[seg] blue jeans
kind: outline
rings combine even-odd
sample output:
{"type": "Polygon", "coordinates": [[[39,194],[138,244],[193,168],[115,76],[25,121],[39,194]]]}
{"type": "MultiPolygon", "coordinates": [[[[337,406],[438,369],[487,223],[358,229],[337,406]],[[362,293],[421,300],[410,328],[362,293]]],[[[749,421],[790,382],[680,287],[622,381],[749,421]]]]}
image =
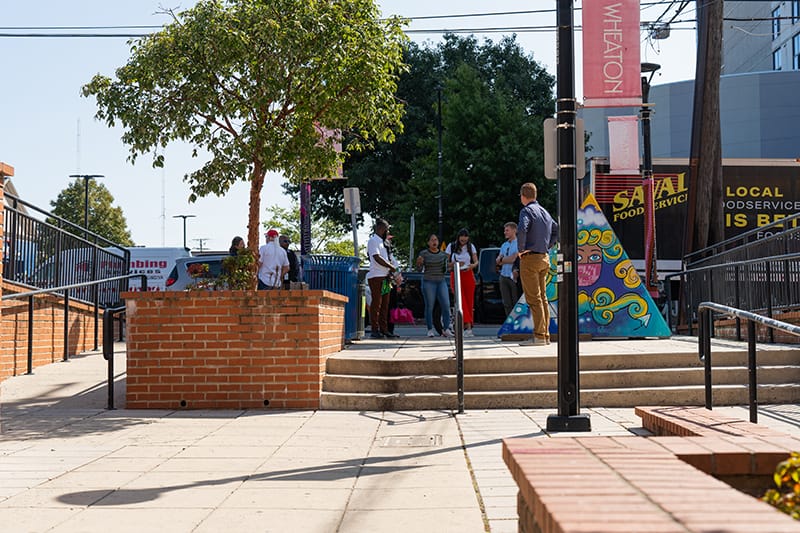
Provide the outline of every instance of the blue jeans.
{"type": "Polygon", "coordinates": [[[429,330],[433,329],[433,309],[436,301],[438,300],[441,310],[441,314],[442,328],[449,329],[451,325],[449,291],[446,278],[439,281],[432,281],[422,279],[422,289],[425,305],[425,313],[426,325],[429,330]]]}

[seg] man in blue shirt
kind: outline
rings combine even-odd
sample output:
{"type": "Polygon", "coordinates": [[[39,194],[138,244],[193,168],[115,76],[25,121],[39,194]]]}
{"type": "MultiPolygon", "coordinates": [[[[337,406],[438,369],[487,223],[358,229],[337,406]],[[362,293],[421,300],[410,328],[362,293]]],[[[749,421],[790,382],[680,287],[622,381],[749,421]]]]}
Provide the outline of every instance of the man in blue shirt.
{"type": "Polygon", "coordinates": [[[514,265],[517,259],[518,250],[516,233],[517,229],[517,224],[513,222],[509,222],[504,225],[504,236],[507,240],[501,245],[499,254],[496,260],[496,263],[500,269],[499,274],[499,286],[506,315],[509,316],[514,306],[519,299],[520,293],[517,281],[519,272],[514,265]]]}
{"type": "Polygon", "coordinates": [[[521,186],[520,197],[523,207],[520,212],[517,233],[518,255],[520,259],[520,275],[526,300],[532,313],[534,334],[531,340],[519,343],[524,346],[549,344],[549,310],[546,293],[546,277],[550,266],[549,250],[558,241],[558,225],[551,216],[537,201],[537,189],[533,183],[526,183],[521,186]]]}

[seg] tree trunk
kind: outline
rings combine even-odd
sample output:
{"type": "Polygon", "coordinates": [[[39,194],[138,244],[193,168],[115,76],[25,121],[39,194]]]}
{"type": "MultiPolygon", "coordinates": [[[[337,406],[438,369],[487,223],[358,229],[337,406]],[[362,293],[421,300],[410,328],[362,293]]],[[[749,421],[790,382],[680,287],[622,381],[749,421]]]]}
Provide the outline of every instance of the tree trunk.
{"type": "Polygon", "coordinates": [[[256,275],[258,267],[259,250],[260,216],[260,195],[265,179],[265,172],[260,161],[254,162],[253,170],[250,181],[251,185],[250,190],[247,244],[248,248],[257,260],[254,264],[251,289],[255,289],[257,285],[257,279],[256,275]]]}
{"type": "Polygon", "coordinates": [[[690,190],[684,252],[689,253],[699,250],[724,239],[724,222],[722,190],[722,164],[719,95],[723,14],[723,1],[697,3],[699,32],[690,160],[690,190]]]}

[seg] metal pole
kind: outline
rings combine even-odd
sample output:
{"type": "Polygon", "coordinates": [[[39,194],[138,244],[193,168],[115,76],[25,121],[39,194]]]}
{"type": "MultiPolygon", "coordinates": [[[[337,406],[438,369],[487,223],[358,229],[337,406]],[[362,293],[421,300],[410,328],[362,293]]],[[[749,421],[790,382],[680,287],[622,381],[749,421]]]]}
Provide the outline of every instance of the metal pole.
{"type": "Polygon", "coordinates": [[[657,298],[659,295],[658,284],[655,223],[654,190],[650,125],[651,110],[648,101],[651,80],[653,74],[661,67],[653,63],[642,63],[641,68],[642,72],[650,73],[650,77],[641,76],[642,94],[641,120],[643,139],[643,166],[642,171],[644,210],[644,224],[645,280],[646,288],[652,297],[657,298]]]}
{"type": "Polygon", "coordinates": [[[591,431],[591,424],[588,415],[579,415],[579,361],[577,301],[577,248],[576,243],[577,221],[576,140],[575,130],[576,116],[576,103],[574,93],[574,71],[573,0],[557,0],[557,109],[556,118],[557,140],[557,167],[559,206],[560,250],[563,257],[561,286],[559,290],[558,325],[558,414],[547,416],[547,431],[591,431]]]}
{"type": "Polygon", "coordinates": [[[756,355],[756,323],[752,320],[748,320],[747,326],[748,330],[748,374],[749,380],[748,384],[749,394],[749,408],[750,422],[757,423],[757,378],[756,355]]]}
{"type": "Polygon", "coordinates": [[[457,392],[458,414],[464,414],[464,364],[463,341],[463,313],[461,295],[460,266],[456,263],[453,270],[453,274],[455,302],[455,336],[457,384],[457,392]]]}
{"type": "Polygon", "coordinates": [[[32,374],[33,362],[33,349],[34,337],[33,333],[34,313],[34,304],[35,302],[33,294],[28,299],[28,334],[27,341],[28,339],[27,354],[27,370],[26,374],[32,374]]]}
{"type": "Polygon", "coordinates": [[[442,160],[443,156],[442,139],[442,103],[441,96],[442,90],[441,86],[437,86],[438,110],[437,120],[438,138],[438,233],[440,241],[444,243],[443,226],[443,210],[442,187],[442,160]]]}

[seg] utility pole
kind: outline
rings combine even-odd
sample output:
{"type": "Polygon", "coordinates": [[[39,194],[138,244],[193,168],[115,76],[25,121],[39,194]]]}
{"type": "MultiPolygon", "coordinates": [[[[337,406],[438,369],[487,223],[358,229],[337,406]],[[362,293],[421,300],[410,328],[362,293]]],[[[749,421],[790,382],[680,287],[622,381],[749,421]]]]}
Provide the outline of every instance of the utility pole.
{"type": "Polygon", "coordinates": [[[684,255],[699,250],[724,239],[721,134],[719,102],[723,16],[723,2],[709,2],[697,0],[698,44],[692,121],[687,221],[684,234],[684,255]]]}
{"type": "Polygon", "coordinates": [[[574,81],[574,21],[573,0],[557,0],[557,91],[556,132],[560,246],[562,279],[559,289],[558,312],[558,413],[547,417],[547,431],[591,431],[591,424],[588,415],[579,415],[579,359],[577,301],[577,197],[576,134],[576,105],[574,81]]]}
{"type": "Polygon", "coordinates": [[[211,239],[207,238],[196,238],[192,240],[198,242],[199,251],[201,252],[204,251],[204,243],[211,239]]]}
{"type": "Polygon", "coordinates": [[[196,216],[192,214],[181,214],[179,215],[174,215],[173,218],[182,218],[183,220],[183,246],[185,250],[187,248],[186,243],[186,219],[189,218],[193,218],[196,216]]]}

